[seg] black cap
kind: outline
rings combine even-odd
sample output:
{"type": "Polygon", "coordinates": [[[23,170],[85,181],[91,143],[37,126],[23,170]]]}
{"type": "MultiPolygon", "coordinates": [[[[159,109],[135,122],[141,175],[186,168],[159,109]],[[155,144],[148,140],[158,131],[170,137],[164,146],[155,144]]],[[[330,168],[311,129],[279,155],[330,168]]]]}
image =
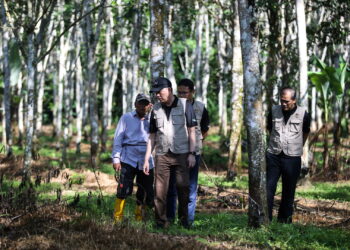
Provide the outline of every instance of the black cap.
{"type": "Polygon", "coordinates": [[[159,77],[157,78],[153,81],[152,87],[150,91],[150,93],[155,92],[159,92],[161,89],[170,87],[171,89],[172,85],[169,79],[163,77],[159,77]]]}
{"type": "Polygon", "coordinates": [[[151,100],[149,96],[145,94],[141,93],[140,93],[136,96],[135,103],[138,103],[140,101],[145,100],[149,102],[151,102],[151,100]]]}

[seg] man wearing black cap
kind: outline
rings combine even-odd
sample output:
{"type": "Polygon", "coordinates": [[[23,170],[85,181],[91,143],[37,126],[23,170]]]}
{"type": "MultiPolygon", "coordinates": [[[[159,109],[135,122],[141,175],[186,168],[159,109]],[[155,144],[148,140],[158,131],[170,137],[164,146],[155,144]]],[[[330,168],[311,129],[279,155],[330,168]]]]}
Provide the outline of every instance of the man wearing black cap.
{"type": "Polygon", "coordinates": [[[149,175],[149,159],[154,147],[156,152],[155,183],[155,217],[157,226],[163,228],[167,228],[169,224],[166,212],[167,196],[170,174],[175,174],[179,205],[179,219],[182,226],[188,227],[189,178],[189,169],[195,165],[195,128],[197,123],[191,103],[186,101],[186,99],[181,100],[173,94],[171,82],[166,78],[160,77],[155,79],[152,86],[151,93],[155,93],[159,102],[154,105],[150,120],[150,132],[144,164],[144,173],[149,175]]]}
{"type": "Polygon", "coordinates": [[[136,220],[141,220],[145,204],[152,208],[154,203],[153,178],[153,158],[151,157],[147,160],[150,167],[149,175],[145,175],[143,172],[143,164],[149,133],[149,112],[152,106],[150,97],[144,94],[138,94],[135,101],[135,111],[129,112],[123,115],[120,119],[115,132],[112,155],[113,161],[113,167],[117,172],[121,171],[117,192],[117,198],[115,202],[114,217],[115,222],[120,222],[123,218],[123,212],[125,204],[125,200],[127,196],[131,195],[133,188],[133,181],[136,175],[136,183],[138,187],[136,195],[137,200],[136,201],[137,205],[135,211],[135,216],[136,220]]]}

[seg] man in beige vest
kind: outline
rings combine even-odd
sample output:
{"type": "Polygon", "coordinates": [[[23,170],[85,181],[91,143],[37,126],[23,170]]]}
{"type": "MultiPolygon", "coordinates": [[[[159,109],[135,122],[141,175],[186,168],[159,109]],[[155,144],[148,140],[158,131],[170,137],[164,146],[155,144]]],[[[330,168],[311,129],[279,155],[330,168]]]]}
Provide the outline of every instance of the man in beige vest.
{"type": "Polygon", "coordinates": [[[144,166],[144,173],[149,175],[149,159],[154,147],[155,149],[155,216],[157,228],[167,228],[169,224],[166,213],[167,196],[170,174],[173,173],[176,177],[176,186],[179,199],[179,220],[182,226],[188,227],[189,178],[189,169],[195,165],[195,128],[197,123],[191,103],[185,100],[183,102],[173,94],[172,83],[166,78],[160,77],[155,79],[152,86],[151,93],[155,93],[159,102],[154,105],[151,115],[150,122],[150,134],[147,145],[144,166]]]}
{"type": "Polygon", "coordinates": [[[280,99],[281,105],[273,106],[268,118],[268,123],[267,127],[270,133],[269,143],[267,150],[267,192],[269,219],[272,220],[272,213],[275,193],[278,180],[282,175],[282,198],[278,213],[278,221],[284,223],[292,223],[293,205],[297,180],[300,174],[301,168],[301,158],[303,151],[303,146],[310,131],[310,118],[305,108],[296,105],[296,92],[293,88],[285,87],[280,91],[280,99]]]}
{"type": "MultiPolygon", "coordinates": [[[[196,163],[194,167],[190,169],[190,185],[189,194],[188,217],[188,221],[191,226],[194,221],[195,215],[197,194],[198,180],[198,175],[201,156],[202,147],[202,143],[203,139],[207,136],[209,128],[209,117],[208,112],[203,103],[194,99],[195,90],[193,81],[185,78],[180,80],[177,85],[178,95],[181,98],[186,98],[192,104],[196,118],[197,122],[196,131],[196,145],[195,149],[196,153],[196,163]]],[[[174,221],[176,212],[176,201],[177,197],[176,188],[176,182],[173,174],[170,178],[169,189],[167,199],[167,216],[169,221],[174,221]]]]}

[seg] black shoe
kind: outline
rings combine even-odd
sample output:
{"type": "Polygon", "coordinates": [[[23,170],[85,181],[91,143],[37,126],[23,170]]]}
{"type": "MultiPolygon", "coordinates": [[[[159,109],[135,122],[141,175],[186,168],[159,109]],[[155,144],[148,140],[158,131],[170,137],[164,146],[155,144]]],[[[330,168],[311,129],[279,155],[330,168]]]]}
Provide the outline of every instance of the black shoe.
{"type": "Polygon", "coordinates": [[[162,230],[167,229],[168,229],[170,225],[169,222],[164,222],[166,223],[156,223],[155,227],[158,229],[164,229],[162,230]]]}
{"type": "Polygon", "coordinates": [[[183,221],[182,223],[181,221],[181,226],[187,229],[190,229],[191,225],[187,222],[189,221],[183,221]]]}

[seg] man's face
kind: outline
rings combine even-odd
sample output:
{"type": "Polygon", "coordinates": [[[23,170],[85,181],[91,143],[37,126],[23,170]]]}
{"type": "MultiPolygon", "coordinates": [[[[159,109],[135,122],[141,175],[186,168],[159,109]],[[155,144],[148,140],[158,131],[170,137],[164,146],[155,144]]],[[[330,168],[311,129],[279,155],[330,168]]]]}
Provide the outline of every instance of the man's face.
{"type": "Polygon", "coordinates": [[[296,107],[296,99],[293,100],[293,96],[291,91],[284,91],[280,97],[280,100],[282,108],[285,111],[289,111],[296,107]]]}
{"type": "Polygon", "coordinates": [[[172,93],[170,88],[164,88],[162,89],[158,92],[156,92],[156,95],[158,99],[161,103],[165,103],[169,100],[172,93]]]}
{"type": "Polygon", "coordinates": [[[139,116],[140,117],[144,117],[150,110],[152,106],[152,105],[149,101],[145,100],[142,100],[136,103],[135,104],[136,111],[139,116]]]}
{"type": "Polygon", "coordinates": [[[179,98],[186,98],[188,100],[192,100],[193,98],[193,91],[190,91],[189,87],[187,86],[180,86],[182,85],[178,86],[178,90],[177,88],[179,98]]]}

